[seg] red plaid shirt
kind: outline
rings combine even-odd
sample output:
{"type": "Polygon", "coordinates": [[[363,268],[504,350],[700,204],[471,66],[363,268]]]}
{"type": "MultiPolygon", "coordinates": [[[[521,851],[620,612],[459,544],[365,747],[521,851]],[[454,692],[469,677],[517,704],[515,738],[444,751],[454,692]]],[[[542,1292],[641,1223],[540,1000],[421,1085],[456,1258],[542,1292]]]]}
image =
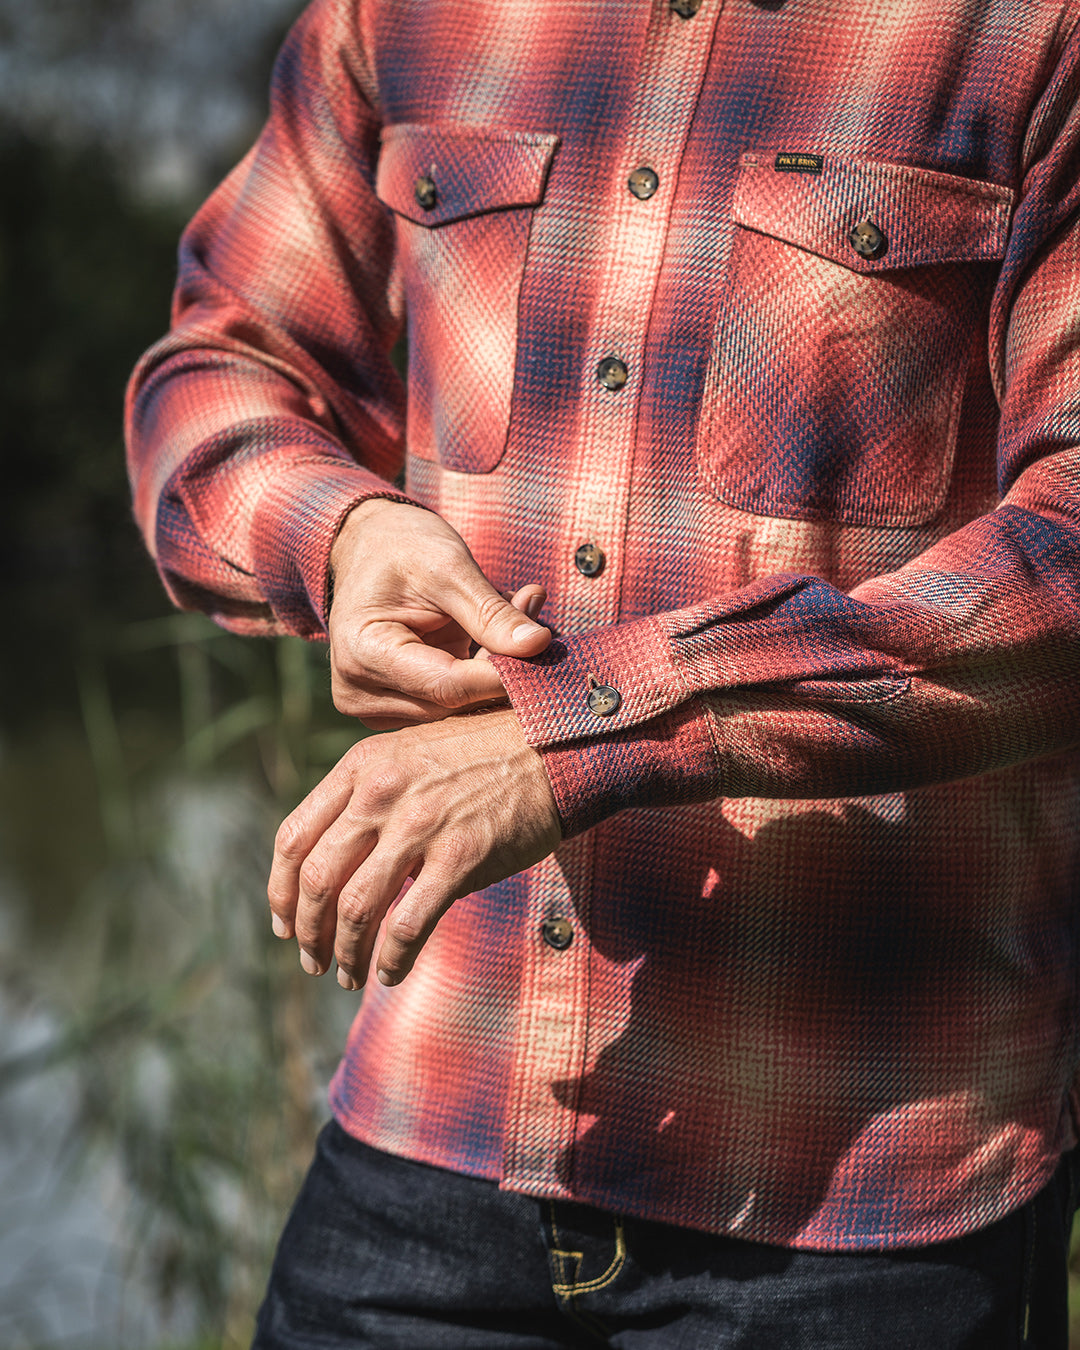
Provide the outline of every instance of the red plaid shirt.
{"type": "Polygon", "coordinates": [[[928,1242],[988,1224],[1039,1189],[1074,1136],[1069,1100],[1078,1058],[1078,707],[1080,703],[1080,44],[1078,0],[894,0],[877,5],[767,0],[316,0],[283,51],[266,132],[186,233],[172,334],[148,354],[133,384],[129,427],[137,511],[172,595],[238,631],[323,635],[328,548],[343,514],[368,495],[403,496],[443,513],[499,589],[542,581],[557,641],[540,660],[498,662],[518,717],[548,766],[569,838],[549,860],[452,908],[403,987],[368,991],[331,1093],[343,1126],[376,1146],[534,1193],[779,1244],[839,1249],[928,1242]],[[408,318],[409,405],[387,354],[408,318]],[[560,950],[542,937],[550,918],[566,919],[572,941],[560,950]]]}

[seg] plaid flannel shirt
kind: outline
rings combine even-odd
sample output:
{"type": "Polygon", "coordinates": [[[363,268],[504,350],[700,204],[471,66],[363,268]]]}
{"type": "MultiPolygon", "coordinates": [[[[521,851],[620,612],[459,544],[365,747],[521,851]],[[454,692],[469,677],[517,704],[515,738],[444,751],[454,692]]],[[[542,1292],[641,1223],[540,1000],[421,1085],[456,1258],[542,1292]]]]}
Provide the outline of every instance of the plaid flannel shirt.
{"type": "Polygon", "coordinates": [[[315,0],[279,60],[266,131],[186,232],[171,334],[146,356],[131,386],[129,432],[137,514],[172,596],[237,631],[324,635],[327,559],[336,528],[353,504],[374,495],[421,502],[452,522],[498,588],[542,581],[556,641],[540,660],[498,662],[517,716],[548,767],[568,838],[547,862],[452,907],[404,986],[367,992],[331,1095],[343,1126],[376,1146],[534,1193],[779,1244],[837,1250],[928,1242],[985,1225],[1035,1193],[1075,1137],[1070,1100],[1077,1065],[1080,632],[1080,7],[1075,0],[490,0],[315,0]],[[387,354],[408,323],[408,403],[387,354]],[[542,935],[553,917],[570,944],[552,947],[542,935]]]}

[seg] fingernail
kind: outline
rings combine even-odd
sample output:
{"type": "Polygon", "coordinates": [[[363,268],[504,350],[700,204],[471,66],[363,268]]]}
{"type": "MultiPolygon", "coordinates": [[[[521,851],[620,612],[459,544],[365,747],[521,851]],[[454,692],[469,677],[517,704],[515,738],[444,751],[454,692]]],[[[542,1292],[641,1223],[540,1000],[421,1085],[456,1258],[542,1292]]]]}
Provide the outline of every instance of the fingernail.
{"type": "Polygon", "coordinates": [[[531,638],[537,631],[538,626],[533,623],[520,625],[513,630],[512,639],[516,642],[523,642],[531,638]]]}
{"type": "Polygon", "coordinates": [[[530,619],[536,619],[542,609],[544,602],[544,596],[540,594],[535,594],[529,600],[526,605],[525,612],[530,619]]]}
{"type": "Polygon", "coordinates": [[[302,950],[300,954],[300,962],[303,969],[307,974],[315,976],[321,974],[321,968],[314,958],[308,953],[302,950]]]}
{"type": "Polygon", "coordinates": [[[377,971],[379,982],[385,986],[392,987],[397,983],[397,978],[388,971],[381,969],[377,971]]]}
{"type": "Polygon", "coordinates": [[[279,938],[284,938],[288,936],[288,930],[285,923],[276,913],[272,913],[272,926],[274,934],[279,938]]]}
{"type": "Polygon", "coordinates": [[[337,981],[342,988],[349,991],[355,991],[357,987],[352,978],[348,973],[339,967],[337,974],[337,981]]]}

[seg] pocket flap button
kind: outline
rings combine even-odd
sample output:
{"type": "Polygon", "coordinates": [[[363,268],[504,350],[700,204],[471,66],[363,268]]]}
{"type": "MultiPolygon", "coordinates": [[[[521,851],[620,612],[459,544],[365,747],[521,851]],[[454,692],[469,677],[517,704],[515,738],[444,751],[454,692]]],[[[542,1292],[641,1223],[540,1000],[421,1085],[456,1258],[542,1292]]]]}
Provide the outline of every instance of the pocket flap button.
{"type": "Polygon", "coordinates": [[[604,685],[598,685],[590,690],[587,699],[587,706],[592,713],[600,717],[608,717],[616,713],[621,705],[621,696],[617,690],[610,686],[604,685]]]}
{"type": "Polygon", "coordinates": [[[886,236],[871,220],[867,219],[854,226],[849,235],[852,246],[861,257],[868,259],[877,259],[883,255],[887,246],[886,236]]]}
{"type": "Polygon", "coordinates": [[[433,209],[437,202],[437,192],[435,182],[431,177],[424,175],[417,178],[414,187],[414,195],[419,206],[426,211],[433,209]]]}

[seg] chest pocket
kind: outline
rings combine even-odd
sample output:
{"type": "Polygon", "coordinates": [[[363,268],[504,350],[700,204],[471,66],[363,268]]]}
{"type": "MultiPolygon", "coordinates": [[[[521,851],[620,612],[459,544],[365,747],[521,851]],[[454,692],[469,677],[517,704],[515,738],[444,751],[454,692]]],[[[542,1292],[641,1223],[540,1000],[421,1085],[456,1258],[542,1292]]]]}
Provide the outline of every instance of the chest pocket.
{"type": "Polygon", "coordinates": [[[462,472],[489,473],[502,458],[508,432],[517,343],[517,308],[533,211],[542,199],[557,136],[402,124],[384,130],[375,193],[397,215],[397,243],[408,318],[409,358],[408,446],[410,453],[462,472]]]}
{"type": "Polygon", "coordinates": [[[759,515],[892,526],[923,524],[940,512],[948,490],[966,374],[985,346],[985,323],[998,260],[1004,255],[1013,199],[1010,189],[935,172],[852,159],[769,154],[743,156],[733,203],[734,234],[717,336],[706,385],[698,444],[699,474],[710,491],[724,503],[759,515]]]}

